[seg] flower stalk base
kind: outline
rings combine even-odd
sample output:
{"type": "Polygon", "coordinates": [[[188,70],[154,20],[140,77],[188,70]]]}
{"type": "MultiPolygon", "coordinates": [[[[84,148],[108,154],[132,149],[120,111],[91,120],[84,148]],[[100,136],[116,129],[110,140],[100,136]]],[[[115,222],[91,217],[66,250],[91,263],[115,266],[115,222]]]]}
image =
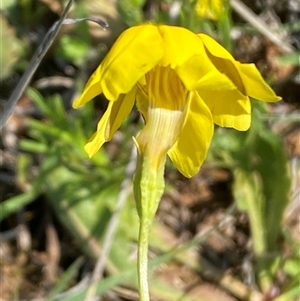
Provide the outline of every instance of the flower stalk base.
{"type": "MultiPolygon", "coordinates": [[[[138,279],[138,286],[140,298],[140,301],[150,301],[148,282],[148,240],[150,227],[158,207],[159,202],[164,190],[165,183],[164,182],[164,168],[166,159],[166,155],[160,160],[159,164],[154,167],[151,163],[151,156],[147,152],[143,153],[139,152],[136,172],[134,179],[134,194],[138,213],[140,220],[140,226],[139,230],[137,267],[138,279]]],[[[138,150],[139,151],[139,146],[135,140],[138,150]]]]}

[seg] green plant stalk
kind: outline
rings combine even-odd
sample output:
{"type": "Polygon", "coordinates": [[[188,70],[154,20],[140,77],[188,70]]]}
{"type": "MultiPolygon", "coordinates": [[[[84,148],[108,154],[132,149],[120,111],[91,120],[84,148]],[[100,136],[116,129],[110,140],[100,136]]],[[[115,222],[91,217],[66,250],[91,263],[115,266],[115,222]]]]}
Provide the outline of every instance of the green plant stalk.
{"type": "Polygon", "coordinates": [[[253,247],[257,262],[257,274],[259,283],[261,288],[263,292],[267,292],[270,288],[272,284],[272,281],[270,273],[270,262],[266,259],[265,255],[267,254],[267,244],[264,221],[263,218],[263,211],[264,197],[261,190],[261,185],[259,177],[256,173],[252,172],[251,177],[249,174],[242,177],[249,183],[244,183],[244,185],[248,185],[248,192],[246,197],[247,203],[247,209],[249,217],[252,236],[253,242],[253,247]]]}
{"type": "Polygon", "coordinates": [[[217,25],[220,38],[222,43],[226,48],[228,50],[231,52],[233,51],[233,45],[232,40],[230,34],[232,28],[231,15],[231,11],[230,2],[231,1],[227,0],[223,2],[224,9],[219,18],[217,21],[217,25]]]}
{"type": "Polygon", "coordinates": [[[139,236],[138,243],[138,255],[137,259],[138,279],[138,286],[139,290],[140,298],[141,301],[146,301],[150,300],[149,298],[148,275],[148,235],[150,227],[149,222],[145,218],[140,220],[139,236]]]}
{"type": "Polygon", "coordinates": [[[150,301],[148,282],[148,240],[150,227],[158,207],[159,202],[163,193],[165,184],[164,181],[164,168],[166,159],[166,155],[163,156],[157,165],[153,165],[151,161],[151,155],[146,152],[144,153],[139,153],[138,155],[136,172],[134,178],[134,193],[138,214],[140,219],[140,223],[138,245],[137,270],[138,276],[138,286],[140,297],[140,301],[150,301]]]}
{"type": "Polygon", "coordinates": [[[266,246],[266,239],[264,233],[264,227],[261,214],[258,218],[255,215],[257,214],[256,209],[249,206],[249,210],[248,212],[251,225],[252,236],[253,242],[253,246],[254,252],[256,256],[257,266],[257,274],[259,283],[261,288],[263,292],[267,292],[272,285],[272,281],[270,273],[270,261],[265,258],[265,254],[267,253],[266,246]]]}

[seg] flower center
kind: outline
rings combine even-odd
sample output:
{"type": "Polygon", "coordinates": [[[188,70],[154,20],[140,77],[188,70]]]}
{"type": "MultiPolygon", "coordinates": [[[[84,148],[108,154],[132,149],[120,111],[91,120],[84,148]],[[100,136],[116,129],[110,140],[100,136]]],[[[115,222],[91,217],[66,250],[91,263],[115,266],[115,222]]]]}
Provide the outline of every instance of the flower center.
{"type": "Polygon", "coordinates": [[[139,134],[136,139],[140,152],[143,154],[151,157],[151,164],[155,169],[161,164],[170,148],[175,144],[184,122],[188,104],[188,92],[173,69],[158,66],[147,73],[143,82],[138,83],[140,90],[137,96],[137,106],[141,113],[144,117],[146,122],[145,126],[139,134]]]}
{"type": "Polygon", "coordinates": [[[148,96],[150,107],[159,107],[171,110],[181,110],[185,106],[188,92],[174,70],[168,67],[163,67],[157,66],[146,74],[146,85],[143,87],[145,92],[148,96]]]}

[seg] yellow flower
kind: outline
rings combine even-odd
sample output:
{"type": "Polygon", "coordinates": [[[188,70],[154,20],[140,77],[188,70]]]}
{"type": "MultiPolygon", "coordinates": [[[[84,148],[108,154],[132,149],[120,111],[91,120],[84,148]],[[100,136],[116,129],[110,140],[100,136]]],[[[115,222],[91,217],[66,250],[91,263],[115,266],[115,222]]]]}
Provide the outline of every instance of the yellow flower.
{"type": "Polygon", "coordinates": [[[145,126],[135,139],[140,152],[150,154],[151,158],[151,164],[155,169],[166,152],[180,172],[188,178],[197,173],[206,155],[213,134],[214,124],[225,127],[232,127],[238,130],[248,130],[251,120],[251,109],[249,96],[259,100],[271,102],[281,100],[265,82],[256,68],[253,64],[242,64],[234,60],[230,53],[210,37],[204,34],[195,34],[187,29],[173,26],[157,26],[150,24],[131,27],[121,34],[105,58],[89,80],[81,96],[74,103],[75,108],[79,107],[92,99],[96,96],[103,93],[109,101],[107,110],[99,122],[96,133],[90,138],[85,148],[89,156],[93,156],[105,142],[110,140],[123,121],[128,115],[135,104],[145,120],[145,126]]]}
{"type": "Polygon", "coordinates": [[[195,8],[196,12],[200,17],[214,20],[218,20],[224,11],[225,10],[224,5],[224,0],[197,0],[195,8]]]}

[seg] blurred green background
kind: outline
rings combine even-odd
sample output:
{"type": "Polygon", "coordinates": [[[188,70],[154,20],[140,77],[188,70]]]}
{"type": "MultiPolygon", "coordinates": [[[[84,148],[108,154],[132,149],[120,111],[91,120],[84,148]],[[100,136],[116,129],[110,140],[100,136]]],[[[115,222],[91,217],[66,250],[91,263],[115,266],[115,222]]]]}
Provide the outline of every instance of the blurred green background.
{"type": "MultiPolygon", "coordinates": [[[[153,300],[172,301],[257,300],[300,301],[300,137],[299,99],[300,6],[298,1],[239,1],[205,0],[193,1],[125,0],[121,1],[97,0],[78,0],[73,4],[68,18],[98,17],[108,22],[109,27],[105,30],[98,25],[88,21],[63,26],[58,36],[38,68],[29,86],[18,102],[1,133],[0,197],[1,239],[0,243],[1,259],[0,300],[58,300],[63,301],[86,300],[138,300],[136,289],[136,247],[138,231],[138,219],[132,194],[131,179],[134,162],[132,138],[142,126],[138,113],[134,110],[111,141],[89,160],[83,147],[106,108],[107,102],[103,97],[98,97],[82,109],[74,111],[70,105],[82,90],[87,79],[99,64],[120,33],[128,27],[145,22],[183,26],[195,32],[204,32],[212,36],[231,52],[238,61],[255,63],[283,101],[270,105],[253,101],[252,128],[245,133],[216,127],[208,157],[200,173],[190,180],[184,179],[168,161],[166,171],[167,188],[160,205],[150,236],[150,261],[151,269],[150,286],[153,300]],[[104,267],[96,286],[97,299],[85,297],[98,258],[104,261],[104,267]],[[111,242],[106,259],[107,240],[111,242]],[[112,231],[115,222],[117,229],[112,231]]],[[[30,59],[51,26],[60,18],[67,1],[57,0],[7,0],[1,2],[1,49],[0,100],[3,107],[28,65],[30,59]]]]}

